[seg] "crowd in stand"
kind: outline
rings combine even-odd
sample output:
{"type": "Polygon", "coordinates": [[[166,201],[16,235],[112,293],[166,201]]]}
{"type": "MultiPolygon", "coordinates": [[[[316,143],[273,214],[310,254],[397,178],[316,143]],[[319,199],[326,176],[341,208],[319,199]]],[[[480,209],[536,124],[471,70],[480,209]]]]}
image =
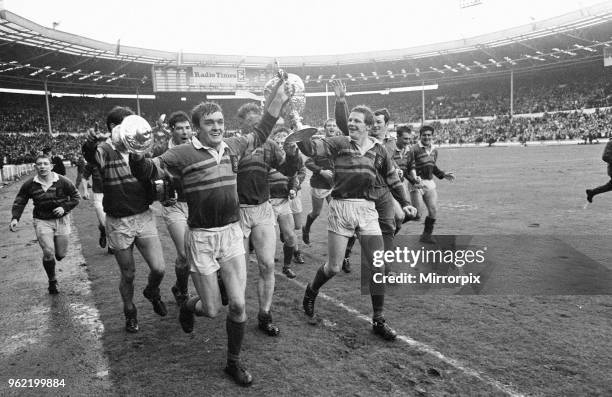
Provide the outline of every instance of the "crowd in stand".
{"type": "MultiPolygon", "coordinates": [[[[590,135],[594,137],[610,137],[612,113],[609,109],[587,114],[583,109],[612,107],[612,84],[609,71],[597,70],[589,71],[584,70],[577,74],[521,76],[515,79],[513,115],[541,113],[538,117],[510,117],[510,81],[506,77],[492,80],[441,85],[439,89],[425,92],[425,118],[436,127],[438,143],[471,143],[519,140],[581,139],[590,135]]],[[[96,121],[103,125],[104,115],[115,105],[136,107],[135,99],[119,99],[79,97],[51,97],[49,101],[52,132],[61,134],[53,140],[48,133],[45,96],[0,93],[0,158],[9,163],[29,162],[40,148],[51,144],[66,159],[71,159],[80,152],[80,139],[65,134],[85,133],[96,121]],[[23,136],[18,133],[35,133],[31,136],[23,136]]],[[[366,104],[372,108],[389,108],[394,124],[421,123],[422,105],[421,91],[401,93],[357,95],[348,97],[351,104],[366,104]]],[[[159,97],[155,100],[140,100],[141,115],[154,124],[161,114],[179,110],[189,110],[204,98],[192,97],[185,99],[159,97]]],[[[322,127],[328,114],[333,114],[333,97],[327,105],[324,97],[307,97],[303,123],[322,127]]],[[[218,100],[227,116],[226,130],[230,133],[238,128],[234,116],[239,106],[250,100],[244,99],[218,100]]]]}

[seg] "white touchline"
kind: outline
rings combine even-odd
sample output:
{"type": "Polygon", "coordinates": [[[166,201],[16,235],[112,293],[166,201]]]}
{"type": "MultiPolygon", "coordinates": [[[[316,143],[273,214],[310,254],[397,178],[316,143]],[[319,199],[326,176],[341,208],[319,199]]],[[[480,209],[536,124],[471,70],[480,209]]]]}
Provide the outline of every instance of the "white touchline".
{"type": "MultiPolygon", "coordinates": [[[[99,316],[99,312],[95,306],[78,303],[73,303],[69,305],[72,318],[79,324],[89,330],[88,336],[84,336],[92,341],[90,345],[92,352],[96,352],[96,376],[99,378],[107,378],[109,371],[109,361],[104,351],[101,340],[104,330],[104,326],[99,316]]],[[[82,248],[78,234],[77,228],[72,217],[71,222],[72,231],[70,235],[70,240],[69,245],[74,251],[71,257],[76,272],[85,282],[77,283],[81,285],[80,292],[83,298],[89,297],[93,300],[91,288],[91,283],[84,269],[79,265],[86,262],[82,252],[82,248]]]]}
{"type": "MultiPolygon", "coordinates": [[[[433,356],[462,372],[492,386],[497,389],[513,397],[525,397],[523,393],[518,392],[496,380],[473,369],[467,367],[457,360],[446,356],[427,344],[417,341],[407,336],[402,335],[398,335],[398,339],[410,346],[422,352],[433,356]]],[[[371,319],[357,310],[343,303],[337,299],[320,292],[318,296],[326,300],[343,309],[354,316],[371,324],[371,319]]],[[[299,286],[303,291],[307,285],[295,279],[287,279],[283,274],[275,272],[276,275],[299,286]]]]}

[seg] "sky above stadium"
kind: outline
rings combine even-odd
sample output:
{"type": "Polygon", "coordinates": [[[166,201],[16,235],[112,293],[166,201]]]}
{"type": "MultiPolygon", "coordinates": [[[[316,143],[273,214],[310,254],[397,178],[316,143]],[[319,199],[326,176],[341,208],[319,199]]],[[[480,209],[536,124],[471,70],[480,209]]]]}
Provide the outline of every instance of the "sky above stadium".
{"type": "Polygon", "coordinates": [[[525,24],[559,15],[601,2],[601,0],[481,0],[481,4],[465,8],[460,7],[461,0],[430,0],[426,1],[390,0],[271,0],[165,1],[153,0],[108,0],[100,2],[77,0],[0,0],[6,9],[49,28],[58,21],[56,29],[111,43],[119,41],[124,45],[171,51],[244,55],[277,56],[282,63],[282,56],[301,55],[323,55],[404,48],[420,45],[466,38],[525,24]]]}

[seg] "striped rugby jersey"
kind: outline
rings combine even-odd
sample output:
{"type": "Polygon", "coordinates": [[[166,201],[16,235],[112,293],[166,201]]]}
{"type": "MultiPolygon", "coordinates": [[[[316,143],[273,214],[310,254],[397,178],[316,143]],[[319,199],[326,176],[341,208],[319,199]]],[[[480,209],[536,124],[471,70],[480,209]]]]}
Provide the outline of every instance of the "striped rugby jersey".
{"type": "Polygon", "coordinates": [[[298,154],[297,159],[297,172],[290,176],[287,176],[275,169],[271,169],[268,175],[268,181],[270,188],[270,198],[288,198],[290,190],[295,190],[296,192],[300,189],[301,185],[305,178],[306,172],[302,158],[298,154]]]}
{"type": "Polygon", "coordinates": [[[323,170],[329,170],[333,171],[334,167],[332,162],[329,158],[317,156],[319,157],[308,158],[305,163],[306,168],[312,171],[312,175],[310,179],[310,186],[314,188],[327,189],[331,189],[331,184],[324,178],[318,173],[323,170]]]}
{"type": "Polygon", "coordinates": [[[393,196],[403,207],[409,204],[406,192],[399,178],[391,159],[386,150],[381,144],[372,140],[373,146],[362,155],[357,144],[347,136],[335,137],[299,142],[298,146],[303,153],[309,157],[322,156],[328,157],[334,162],[335,170],[333,181],[334,185],[331,196],[336,199],[364,199],[375,201],[380,196],[376,188],[376,181],[379,176],[383,178],[393,196]]]}
{"type": "Polygon", "coordinates": [[[440,179],[444,179],[445,173],[437,167],[436,163],[438,155],[437,149],[431,147],[429,152],[420,142],[411,147],[411,157],[408,166],[408,171],[415,169],[418,177],[419,176],[423,179],[432,180],[434,175],[440,179]]]}
{"type": "Polygon", "coordinates": [[[41,219],[45,220],[59,218],[52,213],[55,208],[62,207],[65,211],[63,216],[67,214],[78,205],[80,197],[79,192],[69,179],[63,176],[53,173],[53,181],[50,187],[45,191],[42,186],[37,180],[36,176],[27,179],[20,189],[14,201],[12,208],[12,219],[20,220],[22,214],[29,200],[32,199],[34,204],[33,217],[37,219],[41,219]]]}
{"type": "Polygon", "coordinates": [[[238,165],[237,184],[237,188],[240,204],[255,205],[261,204],[269,200],[271,187],[268,182],[268,176],[271,169],[276,169],[281,173],[290,176],[294,175],[298,168],[296,167],[301,159],[298,151],[297,156],[293,155],[286,155],[276,142],[267,140],[263,145],[251,151],[240,159],[238,165]]]}
{"type": "Polygon", "coordinates": [[[267,138],[277,120],[266,112],[252,134],[245,136],[235,136],[224,139],[219,152],[211,148],[204,147],[198,139],[194,136],[190,144],[184,144],[171,148],[160,156],[153,159],[145,159],[136,160],[131,156],[130,164],[135,175],[140,179],[152,180],[159,179],[167,172],[182,181],[183,189],[189,212],[188,221],[189,228],[204,228],[209,229],[223,226],[239,221],[239,202],[237,190],[237,181],[238,163],[248,150],[260,146],[267,138]]]}

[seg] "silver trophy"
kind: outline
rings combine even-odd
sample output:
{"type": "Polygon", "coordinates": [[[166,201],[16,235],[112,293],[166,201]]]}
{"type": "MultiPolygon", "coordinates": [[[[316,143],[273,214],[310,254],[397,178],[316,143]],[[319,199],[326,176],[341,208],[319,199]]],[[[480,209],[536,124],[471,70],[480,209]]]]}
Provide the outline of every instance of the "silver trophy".
{"type": "Polygon", "coordinates": [[[151,127],[145,119],[137,115],[131,115],[124,118],[121,124],[113,128],[111,136],[111,139],[116,148],[120,151],[143,155],[147,153],[152,149],[154,142],[154,135],[151,127]]]}
{"type": "MultiPolygon", "coordinates": [[[[300,77],[290,73],[286,75],[286,83],[288,86],[288,90],[292,95],[290,99],[283,109],[280,116],[284,119],[285,125],[294,132],[287,137],[287,142],[296,142],[308,139],[317,132],[316,128],[301,124],[302,118],[300,115],[304,112],[306,101],[304,83],[300,77]]],[[[264,96],[267,102],[270,98],[273,89],[285,72],[280,71],[276,76],[265,84],[264,89],[264,96]]]]}

